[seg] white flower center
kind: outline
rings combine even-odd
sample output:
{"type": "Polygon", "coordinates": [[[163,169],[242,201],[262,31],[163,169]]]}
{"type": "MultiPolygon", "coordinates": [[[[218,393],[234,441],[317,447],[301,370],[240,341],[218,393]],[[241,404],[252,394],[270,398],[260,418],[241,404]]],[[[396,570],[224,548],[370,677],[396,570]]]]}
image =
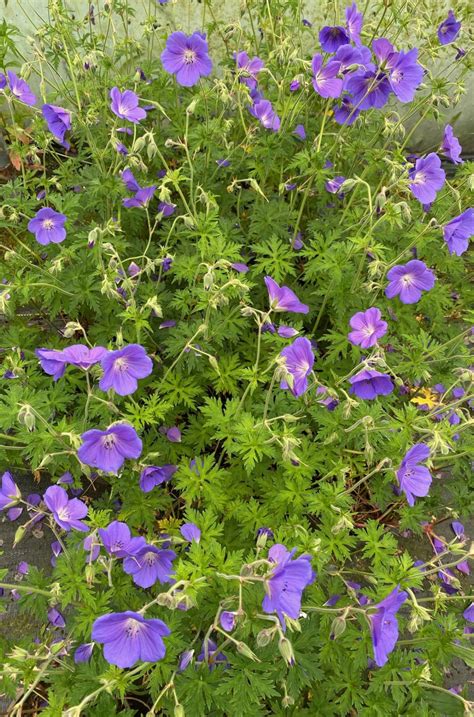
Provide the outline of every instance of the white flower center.
{"type": "Polygon", "coordinates": [[[135,638],[139,633],[143,624],[133,618],[129,618],[125,624],[125,631],[128,637],[135,638]]]}
{"type": "Polygon", "coordinates": [[[418,173],[417,171],[413,178],[412,183],[416,185],[422,184],[426,182],[426,176],[424,172],[419,171],[418,173]]]}
{"type": "Polygon", "coordinates": [[[115,444],[115,436],[112,434],[108,434],[102,438],[102,443],[104,448],[107,449],[111,449],[115,444]]]}
{"type": "Polygon", "coordinates": [[[128,363],[126,359],[124,358],[119,358],[114,361],[114,368],[119,371],[123,372],[127,370],[128,368],[128,363]]]}
{"type": "Polygon", "coordinates": [[[54,223],[52,219],[44,219],[42,223],[42,228],[48,230],[54,228],[54,223]]]}
{"type": "Polygon", "coordinates": [[[414,278],[411,274],[407,273],[401,279],[402,284],[406,287],[407,287],[411,286],[414,282],[414,278]]]}
{"type": "Polygon", "coordinates": [[[57,512],[58,518],[63,521],[68,521],[70,518],[70,514],[68,506],[67,506],[60,508],[57,512]]]}
{"type": "Polygon", "coordinates": [[[183,57],[185,64],[192,64],[196,61],[197,57],[196,53],[194,50],[190,49],[185,49],[183,57]]]}

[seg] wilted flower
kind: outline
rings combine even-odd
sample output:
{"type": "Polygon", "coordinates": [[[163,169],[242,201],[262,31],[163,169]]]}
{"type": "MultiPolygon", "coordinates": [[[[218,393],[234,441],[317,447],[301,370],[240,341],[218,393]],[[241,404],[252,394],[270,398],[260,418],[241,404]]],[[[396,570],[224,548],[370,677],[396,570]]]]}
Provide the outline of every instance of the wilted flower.
{"type": "Polygon", "coordinates": [[[194,541],[198,544],[200,542],[201,532],[199,528],[193,523],[185,523],[180,527],[180,532],[184,539],[190,542],[194,541]]]}
{"type": "Polygon", "coordinates": [[[394,650],[398,637],[398,625],[396,614],[409,595],[405,592],[400,590],[398,585],[386,598],[372,607],[377,611],[369,615],[375,662],[379,667],[384,666],[388,659],[388,655],[394,650]]]}
{"type": "Polygon", "coordinates": [[[420,462],[426,460],[430,454],[430,449],[426,444],[420,443],[413,446],[405,455],[397,472],[397,476],[401,490],[405,493],[409,505],[413,506],[415,502],[415,497],[423,497],[427,495],[432,481],[432,477],[428,469],[424,466],[419,465],[420,462]]]}
{"type": "Polygon", "coordinates": [[[75,650],[74,655],[74,662],[77,664],[84,663],[89,661],[93,651],[94,647],[94,643],[93,642],[87,643],[82,644],[75,650]]]}
{"type": "Polygon", "coordinates": [[[85,503],[77,498],[69,499],[66,490],[60,486],[51,486],[44,492],[44,501],[47,507],[52,513],[54,519],[59,526],[67,531],[74,529],[82,531],[87,531],[88,527],[80,520],[87,515],[88,509],[85,503]]]}
{"type": "Polygon", "coordinates": [[[412,260],[404,265],[397,265],[391,268],[387,274],[389,282],[385,290],[385,295],[391,299],[398,295],[401,302],[405,304],[410,304],[418,302],[421,297],[423,291],[427,291],[433,288],[435,281],[435,275],[422,261],[416,260],[412,260]]]}
{"type": "Polygon", "coordinates": [[[372,400],[381,395],[387,395],[393,392],[394,386],[392,381],[389,375],[381,373],[375,370],[365,369],[349,379],[351,386],[349,393],[354,394],[359,398],[368,400],[372,400]]]}
{"type": "Polygon", "coordinates": [[[236,617],[236,613],[228,611],[223,611],[220,616],[220,622],[221,626],[225,631],[230,632],[234,629],[235,625],[236,617]]]}
{"type": "Polygon", "coordinates": [[[165,50],[162,52],[161,57],[164,69],[168,72],[175,75],[178,83],[183,86],[188,87],[194,86],[199,80],[201,76],[206,76],[211,73],[213,64],[208,54],[208,46],[207,42],[201,33],[196,32],[189,36],[179,31],[173,33],[167,38],[165,50]]]}
{"type": "Polygon", "coordinates": [[[95,467],[107,473],[116,474],[126,459],[135,459],[140,456],[142,449],[142,443],[135,430],[131,425],[124,423],[118,423],[103,431],[95,429],[87,431],[81,436],[82,444],[78,451],[78,456],[82,463],[95,467]]]}
{"type": "Polygon", "coordinates": [[[123,668],[132,667],[137,661],[150,662],[155,662],[165,657],[166,649],[162,638],[172,634],[164,622],[158,619],[147,619],[138,613],[127,611],[120,613],[113,613],[97,618],[92,627],[92,640],[104,644],[104,657],[108,663],[123,668]]]}
{"type": "Polygon", "coordinates": [[[67,220],[66,216],[48,207],[43,207],[36,213],[35,217],[30,220],[28,224],[28,231],[35,235],[37,242],[44,246],[50,243],[61,243],[66,237],[66,229],[63,227],[67,220]]]}
{"type": "Polygon", "coordinates": [[[99,387],[104,391],[112,389],[118,394],[122,396],[128,395],[134,393],[138,387],[138,379],[144,378],[151,374],[153,367],[152,361],[148,356],[145,349],[140,344],[130,344],[119,350],[110,351],[102,358],[101,364],[104,374],[99,383],[99,387]]]}
{"type": "Polygon", "coordinates": [[[51,625],[55,627],[64,628],[66,623],[62,614],[54,607],[49,609],[47,615],[48,615],[48,619],[51,625]]]}

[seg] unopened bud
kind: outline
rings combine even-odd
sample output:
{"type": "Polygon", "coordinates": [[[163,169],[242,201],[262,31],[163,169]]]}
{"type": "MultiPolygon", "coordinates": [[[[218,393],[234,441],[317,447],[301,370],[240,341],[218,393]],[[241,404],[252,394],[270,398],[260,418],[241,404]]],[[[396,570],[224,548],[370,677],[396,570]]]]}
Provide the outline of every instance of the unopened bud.
{"type": "Polygon", "coordinates": [[[294,666],[295,662],[294,652],[290,641],[286,637],[281,637],[278,644],[279,649],[280,653],[288,666],[294,666]]]}
{"type": "Polygon", "coordinates": [[[182,704],[176,704],[174,710],[174,717],[185,717],[185,712],[184,708],[182,704]]]}
{"type": "Polygon", "coordinates": [[[260,662],[259,658],[253,652],[244,642],[238,642],[236,646],[239,653],[252,660],[258,662],[260,662]]]}
{"type": "Polygon", "coordinates": [[[336,617],[333,621],[331,626],[330,637],[331,640],[336,640],[339,636],[343,634],[346,628],[346,619],[342,615],[336,617]]]}
{"type": "Polygon", "coordinates": [[[82,325],[77,322],[68,322],[62,332],[64,337],[66,338],[70,338],[78,331],[82,331],[82,325]]]}
{"type": "Polygon", "coordinates": [[[268,645],[273,639],[276,630],[267,628],[268,629],[263,629],[257,634],[256,638],[256,642],[259,647],[264,647],[268,645]]]}
{"type": "Polygon", "coordinates": [[[24,404],[20,409],[18,413],[18,420],[25,425],[29,432],[34,430],[35,424],[35,416],[30,405],[24,404]]]}
{"type": "Polygon", "coordinates": [[[27,529],[23,526],[21,526],[16,530],[14,538],[13,547],[17,547],[15,546],[22,540],[25,535],[27,529]]]}

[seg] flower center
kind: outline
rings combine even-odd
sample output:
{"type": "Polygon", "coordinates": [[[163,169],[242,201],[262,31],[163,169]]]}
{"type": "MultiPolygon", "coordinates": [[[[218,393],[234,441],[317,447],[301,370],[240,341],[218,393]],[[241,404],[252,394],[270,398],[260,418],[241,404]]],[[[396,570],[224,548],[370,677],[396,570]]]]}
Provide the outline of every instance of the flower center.
{"type": "Polygon", "coordinates": [[[132,638],[136,638],[139,633],[141,629],[141,623],[133,618],[129,618],[125,625],[125,630],[127,637],[132,638]]]}
{"type": "Polygon", "coordinates": [[[126,371],[128,368],[128,363],[126,359],[124,358],[119,358],[115,360],[114,364],[114,368],[122,372],[126,371]]]}
{"type": "Polygon", "coordinates": [[[156,554],[150,551],[151,552],[147,552],[144,556],[143,562],[150,566],[154,564],[157,558],[156,554]]]}
{"type": "Polygon", "coordinates": [[[363,336],[368,338],[372,336],[375,331],[375,327],[371,326],[368,325],[363,328],[361,332],[363,335],[363,336]]]}
{"type": "Polygon", "coordinates": [[[401,279],[401,281],[404,286],[404,287],[408,287],[412,285],[413,283],[413,276],[410,274],[405,274],[401,279]]]}
{"type": "Polygon", "coordinates": [[[48,230],[54,228],[54,223],[52,219],[44,219],[42,223],[42,228],[48,230]]]}
{"type": "Polygon", "coordinates": [[[426,176],[423,172],[419,171],[420,172],[417,172],[413,178],[413,184],[417,185],[422,184],[426,182],[426,176]]]}
{"type": "Polygon", "coordinates": [[[70,515],[69,508],[66,506],[61,508],[57,511],[57,515],[59,519],[63,521],[67,521],[70,519],[70,515]]]}
{"type": "Polygon", "coordinates": [[[192,64],[196,62],[197,56],[195,51],[191,49],[185,49],[183,57],[185,64],[192,64]]]}
{"type": "Polygon", "coordinates": [[[102,440],[103,447],[106,449],[110,449],[114,447],[115,445],[115,437],[113,434],[109,434],[105,436],[104,436],[102,440]]]}
{"type": "Polygon", "coordinates": [[[308,362],[303,360],[298,363],[296,368],[298,373],[305,375],[308,373],[310,367],[309,366],[308,362]]]}

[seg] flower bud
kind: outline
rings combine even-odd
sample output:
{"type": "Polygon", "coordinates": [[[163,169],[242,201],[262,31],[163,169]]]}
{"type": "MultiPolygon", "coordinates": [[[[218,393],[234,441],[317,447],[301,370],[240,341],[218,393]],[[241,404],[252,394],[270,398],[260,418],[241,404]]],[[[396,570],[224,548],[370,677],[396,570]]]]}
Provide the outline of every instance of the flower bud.
{"type": "Polygon", "coordinates": [[[244,642],[238,642],[236,646],[239,653],[252,660],[258,662],[260,662],[259,658],[253,652],[244,642]]]}
{"type": "Polygon", "coordinates": [[[284,659],[288,666],[294,666],[295,662],[294,652],[290,641],[285,637],[281,637],[278,644],[279,649],[280,653],[284,659]]]}
{"type": "Polygon", "coordinates": [[[27,529],[23,526],[21,526],[16,530],[14,538],[13,547],[14,548],[22,540],[25,535],[27,529]]]}
{"type": "Polygon", "coordinates": [[[331,626],[330,637],[331,640],[335,640],[341,635],[342,635],[346,628],[346,620],[344,616],[340,615],[335,618],[331,626]]]}
{"type": "Polygon", "coordinates": [[[35,427],[35,416],[30,405],[24,403],[21,407],[18,413],[18,420],[25,425],[27,429],[31,432],[35,427]]]}
{"type": "Polygon", "coordinates": [[[274,628],[267,628],[261,630],[256,637],[256,642],[259,647],[264,647],[268,645],[273,639],[275,632],[274,628]]]}
{"type": "Polygon", "coordinates": [[[178,704],[175,705],[174,712],[174,717],[185,717],[185,711],[183,705],[178,703],[178,704]]]}

